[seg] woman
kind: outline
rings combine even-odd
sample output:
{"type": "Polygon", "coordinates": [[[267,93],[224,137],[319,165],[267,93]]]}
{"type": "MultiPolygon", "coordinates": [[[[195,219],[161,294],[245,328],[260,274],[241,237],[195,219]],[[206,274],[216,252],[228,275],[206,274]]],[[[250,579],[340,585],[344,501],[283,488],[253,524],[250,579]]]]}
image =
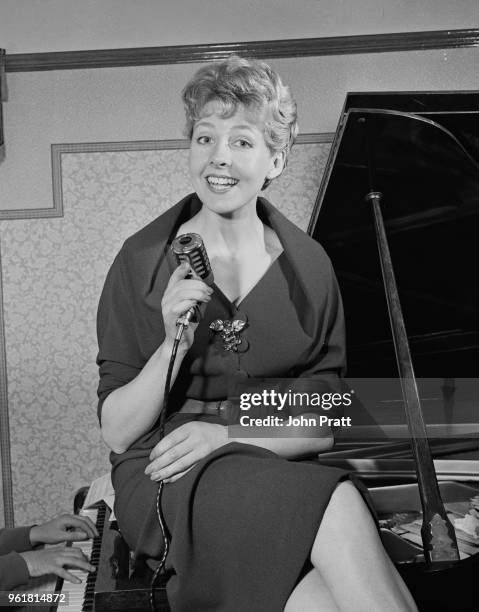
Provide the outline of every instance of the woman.
{"type": "Polygon", "coordinates": [[[340,297],[329,260],[321,248],[258,195],[282,171],[297,130],[295,103],[278,75],[264,63],[232,58],[200,69],[183,91],[190,141],[189,169],[195,192],[125,242],[108,275],[100,303],[98,320],[100,381],[99,408],[103,438],[111,449],[112,476],[116,494],[115,511],[123,534],[137,558],[160,559],[163,543],[155,506],[159,480],[165,482],[161,507],[172,543],[165,566],[172,572],[167,589],[172,610],[262,611],[415,610],[414,602],[380,544],[374,521],[361,495],[342,470],[287,460],[307,457],[331,448],[334,439],[329,427],[296,427],[287,438],[276,428],[263,438],[259,425],[238,438],[228,437],[228,388],[251,378],[285,378],[336,387],[344,366],[344,330],[340,297]],[[169,247],[176,235],[193,232],[202,236],[216,280],[211,288],[197,278],[188,278],[189,266],[177,266],[169,247]],[[181,341],[174,368],[164,438],[160,441],[158,427],[167,370],[179,315],[198,302],[206,305],[201,322],[188,328],[181,341]],[[242,321],[229,345],[219,332],[218,322],[242,321]]]}

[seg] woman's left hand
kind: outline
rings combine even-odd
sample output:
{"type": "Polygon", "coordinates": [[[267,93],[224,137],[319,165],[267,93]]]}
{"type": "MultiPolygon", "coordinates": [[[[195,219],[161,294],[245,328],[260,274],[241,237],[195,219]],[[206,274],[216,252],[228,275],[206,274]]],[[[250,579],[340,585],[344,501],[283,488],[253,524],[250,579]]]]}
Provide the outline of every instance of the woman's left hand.
{"type": "Polygon", "coordinates": [[[227,427],[222,425],[197,421],[193,421],[182,425],[166,436],[151,451],[149,458],[151,462],[145,470],[145,474],[155,481],[173,482],[177,480],[187,472],[200,460],[218,448],[227,443],[228,437],[227,427]]]}

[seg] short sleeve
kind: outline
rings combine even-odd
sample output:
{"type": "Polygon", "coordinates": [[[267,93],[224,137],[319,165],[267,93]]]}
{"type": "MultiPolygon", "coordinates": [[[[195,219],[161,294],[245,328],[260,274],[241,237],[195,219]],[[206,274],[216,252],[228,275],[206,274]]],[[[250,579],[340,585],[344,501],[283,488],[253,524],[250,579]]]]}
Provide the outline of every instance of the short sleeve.
{"type": "Polygon", "coordinates": [[[328,269],[325,282],[321,288],[322,300],[318,300],[317,310],[315,314],[316,324],[314,339],[309,353],[298,367],[298,376],[306,378],[315,378],[319,381],[323,380],[329,384],[343,376],[346,369],[346,345],[344,316],[342,302],[338,285],[332,266],[328,259],[328,269]]]}

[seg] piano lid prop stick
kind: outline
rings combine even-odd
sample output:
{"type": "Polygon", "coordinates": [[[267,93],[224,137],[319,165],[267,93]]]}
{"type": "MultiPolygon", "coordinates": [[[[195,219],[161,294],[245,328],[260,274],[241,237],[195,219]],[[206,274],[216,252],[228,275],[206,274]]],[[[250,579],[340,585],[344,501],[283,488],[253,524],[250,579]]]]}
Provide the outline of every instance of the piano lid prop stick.
{"type": "Polygon", "coordinates": [[[426,562],[435,570],[460,559],[454,528],[447,515],[441,498],[422,413],[419,395],[404,321],[380,205],[382,196],[381,192],[373,191],[366,195],[365,199],[372,204],[375,228],[382,273],[385,287],[388,308],[406,413],[413,452],[423,513],[423,521],[421,531],[426,562]]]}

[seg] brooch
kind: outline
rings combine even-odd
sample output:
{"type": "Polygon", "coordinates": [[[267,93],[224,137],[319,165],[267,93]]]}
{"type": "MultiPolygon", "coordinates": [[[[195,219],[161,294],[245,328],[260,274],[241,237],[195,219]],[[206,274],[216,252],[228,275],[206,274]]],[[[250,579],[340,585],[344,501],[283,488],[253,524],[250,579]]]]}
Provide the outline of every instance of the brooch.
{"type": "Polygon", "coordinates": [[[238,351],[237,347],[242,341],[238,334],[246,327],[246,322],[239,319],[230,320],[232,321],[217,319],[210,324],[209,328],[215,332],[219,332],[223,341],[223,348],[227,351],[238,351]]]}

